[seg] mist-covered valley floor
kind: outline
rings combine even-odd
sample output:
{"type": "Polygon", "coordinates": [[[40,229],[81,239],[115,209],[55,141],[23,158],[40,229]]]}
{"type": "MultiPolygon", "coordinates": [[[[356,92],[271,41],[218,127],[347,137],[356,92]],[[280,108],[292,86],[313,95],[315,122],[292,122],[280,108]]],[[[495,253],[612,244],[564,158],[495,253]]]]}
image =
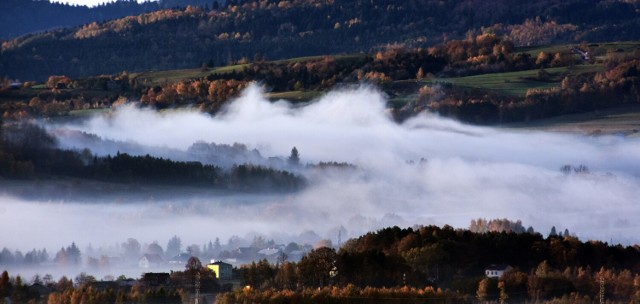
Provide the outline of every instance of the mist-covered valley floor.
{"type": "Polygon", "coordinates": [[[254,193],[171,186],[122,185],[80,180],[1,181],[0,228],[5,231],[0,238],[0,246],[28,251],[33,248],[46,248],[53,252],[62,246],[74,242],[80,246],[107,247],[129,238],[163,244],[174,235],[180,236],[185,244],[202,244],[216,238],[224,240],[237,236],[249,239],[256,234],[280,243],[331,240],[334,244],[387,226],[446,225],[465,229],[473,218],[506,218],[520,221],[546,235],[553,226],[570,231],[581,239],[594,239],[625,244],[637,244],[640,226],[635,219],[640,212],[640,139],[614,136],[588,136],[469,126],[447,119],[424,113],[400,123],[395,123],[385,108],[386,97],[375,88],[365,86],[334,91],[304,106],[292,106],[288,101],[268,102],[258,85],[253,85],[216,117],[189,109],[158,111],[126,105],[81,121],[45,124],[48,131],[57,137],[60,148],[82,150],[86,148],[97,155],[121,153],[150,155],[184,161],[197,161],[228,167],[247,162],[290,171],[305,177],[307,184],[300,190],[292,192],[254,193]],[[300,166],[292,166],[286,162],[294,146],[300,153],[300,166]],[[316,166],[322,162],[346,163],[353,166],[316,166]]]}

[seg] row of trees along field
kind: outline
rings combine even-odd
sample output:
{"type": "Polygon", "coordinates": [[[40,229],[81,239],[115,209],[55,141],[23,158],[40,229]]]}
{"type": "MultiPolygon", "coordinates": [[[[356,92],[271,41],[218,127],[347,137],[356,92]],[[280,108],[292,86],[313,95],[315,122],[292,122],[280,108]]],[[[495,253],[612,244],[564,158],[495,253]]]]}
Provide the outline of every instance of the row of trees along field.
{"type": "MultiPolygon", "coordinates": [[[[480,90],[461,89],[450,85],[444,85],[440,87],[444,92],[427,88],[421,91],[421,101],[413,110],[428,108],[450,117],[456,117],[464,121],[482,124],[492,124],[506,122],[526,121],[566,114],[577,113],[599,110],[620,105],[640,103],[640,53],[629,56],[624,55],[620,57],[612,56],[604,63],[607,67],[605,71],[572,75],[560,76],[561,80],[557,87],[542,89],[535,88],[527,90],[525,96],[512,96],[493,93],[480,90]]],[[[546,76],[545,70],[541,68],[536,79],[543,82],[546,76]]]]}
{"type": "MultiPolygon", "coordinates": [[[[443,77],[454,77],[530,70],[539,71],[528,80],[543,84],[558,84],[552,88],[542,89],[533,88],[522,95],[502,94],[480,89],[468,89],[448,84],[429,84],[420,89],[418,99],[395,109],[396,118],[402,119],[424,109],[428,109],[469,122],[485,124],[520,121],[600,109],[617,105],[640,102],[640,78],[638,74],[640,55],[639,51],[611,53],[583,44],[580,49],[591,52],[591,56],[601,56],[603,71],[571,73],[584,62],[568,48],[554,52],[541,51],[533,56],[526,52],[518,52],[513,43],[494,34],[485,33],[462,40],[456,40],[425,49],[409,49],[399,46],[391,46],[372,55],[328,56],[299,61],[295,60],[275,62],[258,61],[224,72],[214,72],[205,77],[160,83],[151,82],[143,76],[130,77],[128,73],[74,80],[64,76],[51,76],[46,84],[48,90],[3,90],[9,100],[0,104],[4,119],[37,116],[65,115],[71,110],[102,108],[139,100],[141,105],[160,109],[183,106],[196,106],[203,111],[215,113],[251,81],[259,81],[276,92],[308,90],[316,91],[327,90],[338,84],[358,83],[364,81],[377,83],[390,94],[407,94],[407,89],[398,88],[398,81],[409,80],[428,81],[436,75],[443,77]],[[545,71],[551,68],[566,68],[567,72],[551,74],[545,71]]],[[[5,88],[11,82],[5,78],[5,88]]]]}

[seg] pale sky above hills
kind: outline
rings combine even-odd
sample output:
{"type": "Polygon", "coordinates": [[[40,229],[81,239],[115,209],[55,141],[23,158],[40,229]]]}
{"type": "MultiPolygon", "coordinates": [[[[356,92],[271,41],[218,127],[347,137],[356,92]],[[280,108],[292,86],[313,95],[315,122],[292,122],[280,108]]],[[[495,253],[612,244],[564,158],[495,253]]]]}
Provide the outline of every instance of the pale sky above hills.
{"type": "MultiPolygon", "coordinates": [[[[65,3],[73,5],[85,5],[90,7],[99,5],[103,3],[114,2],[116,1],[114,0],[49,0],[52,2],[65,3]]],[[[139,2],[143,2],[145,1],[139,0],[137,1],[139,2]]]]}

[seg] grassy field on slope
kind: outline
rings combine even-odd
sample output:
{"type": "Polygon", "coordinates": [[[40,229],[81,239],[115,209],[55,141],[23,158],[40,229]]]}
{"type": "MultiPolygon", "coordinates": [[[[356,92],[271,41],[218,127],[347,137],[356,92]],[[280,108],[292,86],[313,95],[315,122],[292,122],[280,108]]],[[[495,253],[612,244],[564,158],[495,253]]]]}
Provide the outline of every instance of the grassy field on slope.
{"type": "MultiPolygon", "coordinates": [[[[234,71],[239,72],[249,66],[249,64],[238,64],[236,65],[232,65],[210,68],[200,68],[158,71],[149,71],[138,73],[132,73],[130,77],[156,85],[160,85],[166,83],[173,83],[186,80],[202,78],[212,74],[226,74],[234,71]]],[[[280,64],[301,63],[317,60],[327,57],[329,57],[336,61],[345,60],[357,60],[367,55],[365,54],[349,54],[347,55],[317,56],[300,57],[271,61],[267,61],[267,63],[282,65],[280,64]]]]}
{"type": "Polygon", "coordinates": [[[564,115],[543,119],[536,120],[529,122],[512,123],[501,126],[508,129],[543,131],[595,135],[616,135],[630,137],[640,137],[640,105],[626,105],[606,109],[576,114],[564,115]]]}
{"type": "Polygon", "coordinates": [[[549,74],[549,78],[546,82],[538,79],[539,69],[513,72],[485,74],[472,76],[451,78],[437,78],[427,81],[431,83],[446,83],[463,88],[480,89],[495,93],[513,96],[524,96],[527,90],[535,88],[541,89],[557,87],[564,76],[604,71],[604,67],[600,64],[589,64],[570,67],[549,68],[544,70],[549,74]]]}
{"type": "Polygon", "coordinates": [[[205,68],[183,69],[177,70],[155,71],[150,71],[130,74],[130,77],[139,80],[146,81],[151,84],[158,85],[166,83],[172,83],[179,82],[184,80],[202,78],[212,74],[222,74],[229,73],[233,71],[240,71],[245,68],[249,64],[242,64],[238,65],[234,65],[211,68],[205,68]]]}

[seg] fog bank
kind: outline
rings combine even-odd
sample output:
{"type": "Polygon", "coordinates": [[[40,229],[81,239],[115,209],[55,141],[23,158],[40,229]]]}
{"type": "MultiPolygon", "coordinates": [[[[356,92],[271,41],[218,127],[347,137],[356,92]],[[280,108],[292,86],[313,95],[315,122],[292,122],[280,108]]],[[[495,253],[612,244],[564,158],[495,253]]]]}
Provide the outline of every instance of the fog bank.
{"type": "MultiPolygon", "coordinates": [[[[337,244],[337,227],[343,226],[347,232],[342,241],[382,227],[438,224],[466,228],[471,220],[479,217],[519,219],[545,235],[554,224],[559,230],[568,229],[582,239],[592,238],[629,244],[638,244],[640,205],[636,203],[640,194],[640,140],[611,136],[593,137],[468,126],[449,119],[423,113],[401,124],[394,123],[385,109],[386,98],[374,88],[364,87],[332,92],[303,107],[295,107],[286,101],[269,103],[254,84],[220,114],[213,116],[192,110],[156,111],[125,106],[78,124],[51,127],[90,133],[106,140],[125,142],[145,147],[145,153],[162,150],[181,154],[197,141],[230,145],[241,142],[249,149],[257,149],[263,157],[287,157],[294,146],[299,150],[302,164],[332,161],[353,163],[357,169],[300,170],[310,181],[308,188],[297,193],[282,195],[221,194],[217,196],[151,197],[136,203],[76,201],[25,202],[9,196],[0,196],[0,229],[13,232],[0,237],[1,246],[25,250],[44,247],[58,248],[73,241],[84,246],[90,243],[95,247],[120,242],[130,236],[144,242],[159,241],[163,246],[172,235],[179,235],[186,244],[202,244],[218,237],[224,241],[234,235],[262,234],[281,242],[303,239],[300,235],[309,229],[337,244]],[[567,164],[588,166],[589,174],[564,174],[558,169],[567,164]]],[[[84,148],[82,142],[65,141],[64,132],[54,132],[67,147],[84,148]]],[[[85,146],[93,150],[100,150],[88,141],[85,146]]]]}

